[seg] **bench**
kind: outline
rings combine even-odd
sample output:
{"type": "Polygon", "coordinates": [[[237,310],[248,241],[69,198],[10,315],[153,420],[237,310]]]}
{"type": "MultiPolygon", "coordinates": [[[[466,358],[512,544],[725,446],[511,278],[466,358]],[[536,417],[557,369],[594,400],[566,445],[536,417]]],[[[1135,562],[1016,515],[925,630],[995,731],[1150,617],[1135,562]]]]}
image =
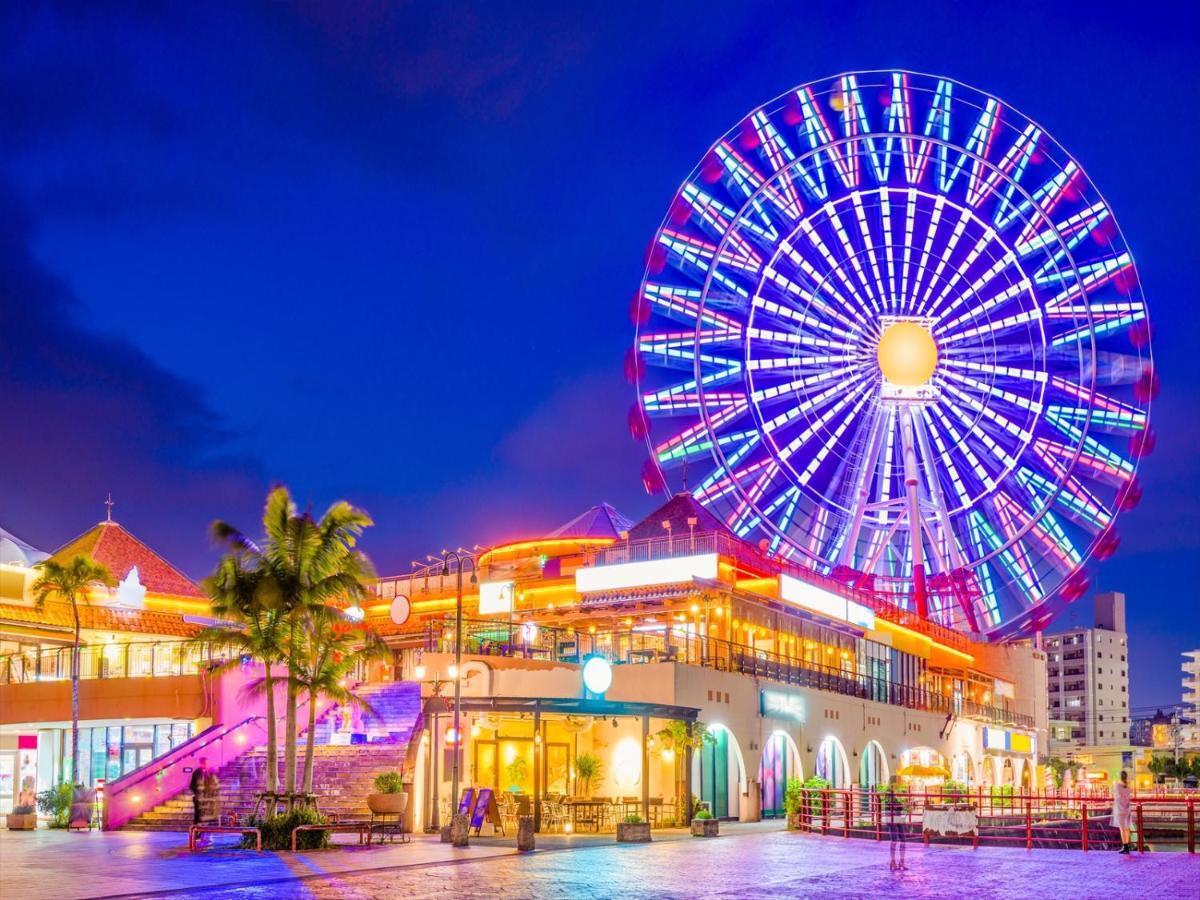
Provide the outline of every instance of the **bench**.
{"type": "Polygon", "coordinates": [[[297,852],[298,834],[302,832],[317,831],[342,832],[358,832],[360,846],[365,842],[370,845],[373,825],[367,822],[342,822],[340,823],[318,824],[309,824],[296,826],[293,830],[291,846],[292,852],[297,852]]]}
{"type": "Polygon", "coordinates": [[[193,852],[197,849],[196,842],[198,837],[203,834],[226,833],[234,833],[243,835],[254,834],[256,841],[256,851],[262,851],[262,842],[260,829],[256,827],[242,826],[200,825],[193,825],[189,830],[188,850],[193,852]]]}

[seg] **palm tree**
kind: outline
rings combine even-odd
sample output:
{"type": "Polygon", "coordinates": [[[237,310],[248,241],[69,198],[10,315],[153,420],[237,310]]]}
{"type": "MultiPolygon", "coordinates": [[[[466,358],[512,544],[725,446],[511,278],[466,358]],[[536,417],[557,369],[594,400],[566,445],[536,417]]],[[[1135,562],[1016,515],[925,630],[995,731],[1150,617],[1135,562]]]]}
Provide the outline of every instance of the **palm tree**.
{"type": "Polygon", "coordinates": [[[204,629],[194,640],[212,651],[228,653],[228,658],[216,667],[217,671],[235,668],[245,656],[264,665],[264,678],[256,688],[265,693],[266,719],[266,793],[275,794],[278,787],[278,748],[275,697],[276,678],[272,668],[284,661],[284,621],[278,589],[258,564],[257,547],[233,527],[223,522],[216,522],[211,529],[214,537],[228,548],[213,575],[204,581],[204,587],[212,602],[213,613],[222,619],[236,623],[239,627],[216,626],[204,629]]]}
{"type": "Polygon", "coordinates": [[[280,608],[286,619],[284,641],[289,671],[286,707],[285,738],[285,791],[295,794],[298,717],[298,697],[301,687],[300,672],[306,628],[314,614],[319,614],[333,601],[343,599],[357,602],[369,593],[368,581],[375,576],[370,562],[356,546],[358,536],[373,522],[365,512],[344,501],[335,502],[318,521],[308,511],[299,512],[286,487],[280,486],[269,492],[263,516],[265,538],[260,548],[258,562],[279,592],[280,608]]]}
{"type": "Polygon", "coordinates": [[[343,705],[355,705],[373,714],[370,704],[353,694],[347,687],[347,679],[361,664],[389,656],[388,648],[374,633],[360,627],[350,627],[337,620],[338,613],[329,607],[313,613],[305,633],[307,651],[298,667],[297,680],[308,697],[308,721],[302,791],[309,795],[313,790],[315,730],[318,699],[323,696],[343,705]]]}
{"type": "Polygon", "coordinates": [[[32,587],[36,607],[40,611],[49,597],[58,597],[70,604],[74,621],[74,636],[72,650],[71,679],[72,685],[72,731],[71,780],[72,785],[79,783],[79,737],[78,730],[79,708],[79,667],[80,623],[78,603],[87,599],[89,590],[93,585],[100,584],[111,587],[116,582],[107,568],[85,555],[77,555],[64,565],[49,558],[35,565],[42,572],[32,587]]]}

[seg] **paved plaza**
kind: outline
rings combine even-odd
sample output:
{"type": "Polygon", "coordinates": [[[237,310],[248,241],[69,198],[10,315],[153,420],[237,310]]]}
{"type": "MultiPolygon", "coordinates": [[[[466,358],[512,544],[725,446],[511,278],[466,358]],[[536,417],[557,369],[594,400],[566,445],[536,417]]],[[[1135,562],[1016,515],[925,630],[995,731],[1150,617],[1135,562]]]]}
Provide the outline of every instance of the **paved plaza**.
{"type": "Polygon", "coordinates": [[[177,833],[66,834],[62,832],[0,833],[0,895],[27,900],[125,896],[152,897],[324,898],[431,897],[665,898],[670,897],[867,897],[891,894],[936,898],[1027,898],[1032,891],[1049,898],[1132,897],[1200,897],[1200,857],[1170,852],[1128,856],[1071,851],[909,846],[906,872],[890,871],[887,844],[784,832],[765,825],[732,827],[716,840],[693,839],[682,832],[668,834],[648,845],[615,845],[611,836],[546,837],[534,854],[517,854],[510,841],[480,840],[464,851],[421,836],[408,845],[362,848],[356,846],[299,854],[241,852],[222,842],[200,854],[188,854],[185,836],[177,833]]]}

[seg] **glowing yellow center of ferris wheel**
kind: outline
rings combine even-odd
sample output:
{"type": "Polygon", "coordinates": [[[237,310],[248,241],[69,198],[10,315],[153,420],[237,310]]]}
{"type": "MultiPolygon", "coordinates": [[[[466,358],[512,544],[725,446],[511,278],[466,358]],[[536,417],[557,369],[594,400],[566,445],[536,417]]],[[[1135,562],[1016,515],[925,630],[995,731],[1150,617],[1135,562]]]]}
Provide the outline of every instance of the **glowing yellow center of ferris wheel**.
{"type": "Polygon", "coordinates": [[[902,321],[890,325],[884,330],[877,348],[877,358],[883,374],[888,381],[895,385],[916,387],[928,383],[936,368],[938,357],[937,345],[928,329],[918,323],[902,321]]]}

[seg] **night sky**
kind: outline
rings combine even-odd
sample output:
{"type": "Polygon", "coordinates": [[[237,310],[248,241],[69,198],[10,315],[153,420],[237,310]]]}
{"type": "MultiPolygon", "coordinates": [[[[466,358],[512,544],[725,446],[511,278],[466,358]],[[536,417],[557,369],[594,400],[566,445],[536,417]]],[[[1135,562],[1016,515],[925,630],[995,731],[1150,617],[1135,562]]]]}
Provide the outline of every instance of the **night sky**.
{"type": "MultiPolygon", "coordinates": [[[[449,546],[541,534],[603,499],[637,519],[653,508],[637,477],[645,450],[627,436],[626,415],[635,398],[620,369],[632,333],[627,304],[640,279],[643,251],[678,185],[714,139],[756,106],[795,85],[844,70],[901,67],[951,76],[1001,97],[1040,123],[1079,159],[1113,206],[1139,265],[1156,332],[1154,351],[1164,389],[1152,412],[1159,446],[1142,468],[1146,500],[1119,525],[1125,543],[1093,581],[1129,596],[1134,707],[1179,702],[1179,651],[1199,645],[1200,365],[1196,280],[1200,31],[1191,4],[1017,3],[566,4],[210,3],[5,3],[0,14],[0,526],[50,550],[99,521],[111,490],[117,519],[194,577],[204,576],[215,558],[205,528],[217,516],[254,529],[266,486],[281,480],[318,509],[340,496],[366,507],[378,521],[365,543],[382,572],[407,571],[410,560],[449,546]]],[[[1090,621],[1090,602],[1080,601],[1065,620],[1090,621]]]]}

